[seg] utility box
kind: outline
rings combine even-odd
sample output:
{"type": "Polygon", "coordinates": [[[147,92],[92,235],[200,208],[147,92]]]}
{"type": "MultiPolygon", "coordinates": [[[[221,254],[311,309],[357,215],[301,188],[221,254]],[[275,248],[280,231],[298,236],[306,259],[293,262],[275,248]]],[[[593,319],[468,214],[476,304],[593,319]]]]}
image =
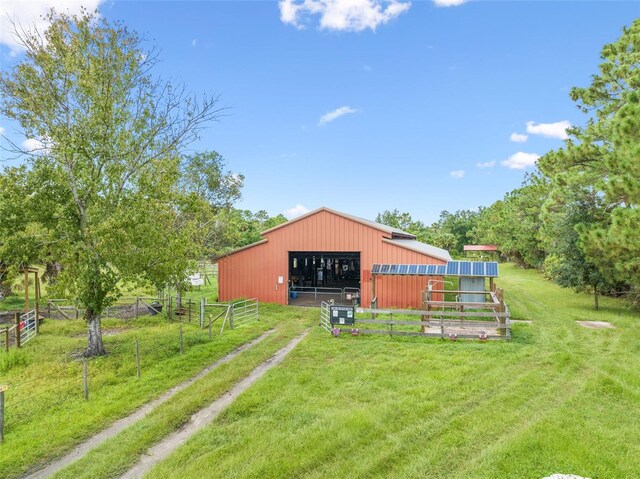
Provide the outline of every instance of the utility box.
{"type": "Polygon", "coordinates": [[[330,308],[330,323],[333,325],[353,325],[355,320],[355,308],[350,306],[333,306],[333,304],[330,308]]]}
{"type": "Polygon", "coordinates": [[[459,282],[460,291],[468,292],[460,295],[460,302],[471,302],[482,303],[486,301],[486,298],[484,293],[485,289],[485,277],[460,277],[459,282]],[[473,291],[478,291],[484,294],[468,294],[473,291]]]}

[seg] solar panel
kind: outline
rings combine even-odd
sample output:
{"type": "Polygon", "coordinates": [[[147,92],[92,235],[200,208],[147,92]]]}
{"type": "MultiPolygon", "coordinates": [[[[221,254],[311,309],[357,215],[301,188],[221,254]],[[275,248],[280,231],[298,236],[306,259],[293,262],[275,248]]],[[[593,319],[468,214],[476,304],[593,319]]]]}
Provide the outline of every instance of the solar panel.
{"type": "Polygon", "coordinates": [[[460,263],[460,275],[463,276],[471,276],[472,264],[470,261],[463,261],[461,262],[460,263]]]}
{"type": "Polygon", "coordinates": [[[391,264],[390,267],[389,274],[396,274],[398,273],[399,265],[395,264],[391,264]]]}
{"type": "Polygon", "coordinates": [[[418,265],[418,274],[421,275],[426,275],[427,273],[427,265],[418,265]]]}
{"type": "Polygon", "coordinates": [[[498,277],[498,263],[496,262],[489,262],[487,263],[486,264],[486,275],[492,277],[498,277]]]}
{"type": "Polygon", "coordinates": [[[446,270],[446,274],[449,275],[458,275],[459,267],[459,262],[455,261],[449,261],[447,264],[446,270]]]}
{"type": "Polygon", "coordinates": [[[444,276],[446,272],[446,265],[438,265],[436,269],[436,274],[440,276],[444,276]]]}
{"type": "Polygon", "coordinates": [[[477,263],[473,263],[473,275],[478,276],[484,276],[485,264],[484,262],[475,262],[477,263]]]}
{"type": "Polygon", "coordinates": [[[405,275],[406,275],[408,271],[409,265],[400,265],[399,269],[398,274],[405,275]]]}
{"type": "Polygon", "coordinates": [[[418,270],[418,265],[409,265],[408,274],[412,275],[416,275],[418,270]]]}
{"type": "Polygon", "coordinates": [[[380,273],[383,274],[388,274],[390,266],[391,265],[385,264],[380,266],[382,267],[381,268],[380,273]]]}
{"type": "Polygon", "coordinates": [[[428,265],[427,268],[427,275],[435,275],[436,273],[436,265],[428,265]]]}
{"type": "Polygon", "coordinates": [[[380,272],[381,267],[382,266],[378,264],[374,264],[372,267],[371,273],[374,274],[376,274],[380,272]]]}

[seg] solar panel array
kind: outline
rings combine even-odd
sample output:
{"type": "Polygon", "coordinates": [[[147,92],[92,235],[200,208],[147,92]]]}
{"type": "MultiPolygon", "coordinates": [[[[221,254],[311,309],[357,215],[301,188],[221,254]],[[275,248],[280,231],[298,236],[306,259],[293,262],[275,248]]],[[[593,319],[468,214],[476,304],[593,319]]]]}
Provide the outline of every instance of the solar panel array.
{"type": "Polygon", "coordinates": [[[407,275],[430,276],[467,276],[490,277],[498,277],[498,262],[493,262],[450,261],[446,265],[402,264],[374,264],[371,272],[375,275],[407,275]]]}

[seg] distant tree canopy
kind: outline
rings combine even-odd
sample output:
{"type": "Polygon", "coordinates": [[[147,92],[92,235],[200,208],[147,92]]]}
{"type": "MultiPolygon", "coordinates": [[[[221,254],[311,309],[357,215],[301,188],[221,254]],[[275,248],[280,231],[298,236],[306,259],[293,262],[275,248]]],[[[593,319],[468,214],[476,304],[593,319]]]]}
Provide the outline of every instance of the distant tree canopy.
{"type": "Polygon", "coordinates": [[[429,226],[420,221],[413,220],[410,214],[406,212],[402,213],[396,209],[392,211],[386,210],[376,216],[376,222],[397,228],[415,235],[417,240],[449,250],[454,255],[462,255],[464,245],[469,243],[471,233],[478,219],[478,212],[462,210],[451,213],[447,211],[442,212],[438,221],[429,226]]]}

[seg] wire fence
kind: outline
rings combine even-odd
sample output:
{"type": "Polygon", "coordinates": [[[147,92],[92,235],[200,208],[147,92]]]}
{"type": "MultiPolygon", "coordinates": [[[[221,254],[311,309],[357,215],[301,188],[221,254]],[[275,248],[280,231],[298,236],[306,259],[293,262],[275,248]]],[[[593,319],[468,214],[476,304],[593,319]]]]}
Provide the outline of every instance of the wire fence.
{"type": "MultiPolygon", "coordinates": [[[[114,384],[125,385],[130,381],[138,381],[147,373],[158,374],[158,365],[181,356],[191,349],[210,343],[213,339],[212,327],[217,320],[222,323],[221,335],[225,328],[232,329],[249,325],[259,319],[259,302],[254,299],[228,303],[208,303],[203,299],[199,304],[192,300],[177,301],[173,298],[147,298],[137,297],[133,303],[135,317],[146,315],[163,315],[163,319],[174,318],[180,320],[171,334],[153,335],[149,334],[124,341],[116,340],[110,345],[107,337],[103,339],[109,356],[86,360],[80,351],[68,355],[63,363],[46,369],[46,373],[0,385],[0,438],[4,438],[4,432],[25,423],[56,411],[63,412],[94,397],[109,393],[110,389],[114,384]],[[171,315],[165,314],[169,308],[174,308],[171,315]]],[[[0,330],[0,345],[4,345],[4,332],[0,330]]],[[[5,357],[6,362],[12,359],[10,355],[5,357]]]]}
{"type": "Polygon", "coordinates": [[[48,414],[70,410],[93,398],[112,393],[112,386],[116,385],[125,386],[133,381],[138,381],[148,373],[158,374],[158,365],[174,359],[187,353],[191,349],[211,342],[208,336],[196,325],[189,326],[179,322],[172,334],[160,337],[148,335],[107,346],[108,356],[91,359],[86,359],[79,353],[64,363],[47,369],[45,374],[4,385],[0,384],[0,388],[3,399],[0,410],[0,435],[4,438],[6,432],[48,414]]]}

